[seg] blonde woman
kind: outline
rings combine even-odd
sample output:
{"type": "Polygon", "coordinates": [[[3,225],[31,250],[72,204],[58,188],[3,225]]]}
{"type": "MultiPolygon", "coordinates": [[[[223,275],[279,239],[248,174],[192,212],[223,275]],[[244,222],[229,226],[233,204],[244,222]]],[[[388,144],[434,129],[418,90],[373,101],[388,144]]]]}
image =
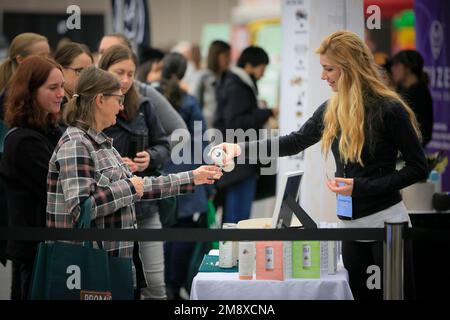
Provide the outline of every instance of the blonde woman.
{"type": "Polygon", "coordinates": [[[4,61],[0,65],[0,119],[3,119],[3,113],[4,101],[6,101],[7,87],[10,80],[18,67],[26,57],[31,55],[48,56],[50,55],[50,48],[46,37],[35,33],[21,33],[13,39],[8,50],[8,55],[4,61]]]}
{"type": "MultiPolygon", "coordinates": [[[[427,165],[420,141],[420,134],[414,114],[398,95],[387,87],[381,80],[371,52],[365,44],[356,34],[346,31],[338,31],[326,37],[316,51],[320,56],[320,62],[323,68],[321,78],[328,82],[333,92],[332,97],[320,106],[313,115],[299,130],[279,139],[279,157],[296,154],[322,140],[322,150],[325,155],[331,149],[335,159],[337,171],[336,178],[330,177],[326,184],[337,196],[338,217],[343,227],[379,228],[384,226],[384,221],[391,220],[409,221],[408,213],[403,203],[399,190],[425,178],[427,174],[427,165]],[[405,165],[400,171],[395,170],[398,152],[402,154],[405,165]],[[349,206],[340,206],[345,203],[349,206]]],[[[382,242],[367,242],[345,241],[342,248],[344,265],[349,272],[350,284],[355,299],[381,299],[383,290],[369,290],[366,285],[368,266],[377,265],[382,269],[382,242]]],[[[405,280],[405,297],[414,298],[410,251],[406,249],[405,280]]],[[[234,144],[221,144],[229,157],[240,156],[241,146],[234,144]]],[[[253,142],[262,144],[268,141],[253,142]]],[[[248,145],[243,146],[248,150],[248,145]]]]}

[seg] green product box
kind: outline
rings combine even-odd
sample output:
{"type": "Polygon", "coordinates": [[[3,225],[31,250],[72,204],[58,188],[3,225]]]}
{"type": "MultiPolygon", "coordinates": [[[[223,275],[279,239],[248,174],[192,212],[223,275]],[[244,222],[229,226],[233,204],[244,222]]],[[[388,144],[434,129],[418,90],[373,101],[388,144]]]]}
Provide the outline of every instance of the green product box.
{"type": "Polygon", "coordinates": [[[292,246],[292,278],[320,278],[320,241],[293,241],[292,246]]]}

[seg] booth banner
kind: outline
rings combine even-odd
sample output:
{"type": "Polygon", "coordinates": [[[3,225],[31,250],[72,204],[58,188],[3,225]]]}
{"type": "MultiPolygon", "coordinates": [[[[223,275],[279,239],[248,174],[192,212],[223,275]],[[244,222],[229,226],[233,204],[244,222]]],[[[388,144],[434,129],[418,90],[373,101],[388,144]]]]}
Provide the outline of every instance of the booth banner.
{"type": "MultiPolygon", "coordinates": [[[[282,56],[280,111],[280,135],[285,135],[298,130],[307,118],[305,114],[308,103],[307,91],[308,73],[308,53],[310,49],[310,34],[309,30],[310,0],[285,0],[282,4],[282,56]]],[[[302,153],[289,157],[289,160],[283,159],[284,165],[281,166],[284,172],[299,170],[302,166],[304,154],[302,153]]]]}
{"type": "MultiPolygon", "coordinates": [[[[450,30],[448,30],[450,18],[450,1],[446,0],[414,0],[414,8],[416,16],[416,48],[423,56],[425,64],[425,68],[430,78],[430,90],[433,98],[434,120],[432,141],[427,146],[428,152],[444,151],[446,156],[450,157],[450,30]]],[[[442,191],[450,191],[450,170],[447,168],[442,177],[442,191]]]]}
{"type": "Polygon", "coordinates": [[[138,45],[149,46],[150,44],[150,18],[148,12],[148,2],[143,0],[111,0],[113,19],[113,31],[123,33],[126,37],[134,42],[138,45]]]}

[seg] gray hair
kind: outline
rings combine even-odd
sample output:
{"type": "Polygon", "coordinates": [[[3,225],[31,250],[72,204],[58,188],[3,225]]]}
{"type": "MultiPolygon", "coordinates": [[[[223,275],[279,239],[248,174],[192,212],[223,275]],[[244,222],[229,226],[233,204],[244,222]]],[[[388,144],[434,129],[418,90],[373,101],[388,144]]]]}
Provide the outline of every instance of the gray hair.
{"type": "Polygon", "coordinates": [[[87,68],[82,71],[78,79],[75,89],[75,93],[64,108],[63,117],[67,125],[72,126],[76,125],[77,120],[80,120],[86,123],[91,127],[95,127],[95,97],[101,93],[113,93],[121,88],[120,82],[111,74],[105,71],[92,66],[87,68]]]}

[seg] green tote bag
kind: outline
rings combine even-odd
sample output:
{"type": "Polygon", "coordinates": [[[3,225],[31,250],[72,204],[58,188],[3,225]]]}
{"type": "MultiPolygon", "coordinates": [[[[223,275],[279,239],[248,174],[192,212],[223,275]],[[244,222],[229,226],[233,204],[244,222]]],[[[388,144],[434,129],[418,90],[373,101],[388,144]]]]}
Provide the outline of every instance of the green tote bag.
{"type": "MultiPolygon", "coordinates": [[[[128,258],[111,257],[102,249],[101,242],[98,242],[100,249],[94,249],[91,241],[87,241],[82,245],[61,242],[45,243],[39,243],[32,275],[32,283],[30,293],[30,299],[41,300],[131,300],[134,296],[132,268],[132,260],[128,258]]],[[[83,204],[77,228],[82,228],[86,229],[90,227],[90,219],[91,201],[89,197],[83,204]]]]}

